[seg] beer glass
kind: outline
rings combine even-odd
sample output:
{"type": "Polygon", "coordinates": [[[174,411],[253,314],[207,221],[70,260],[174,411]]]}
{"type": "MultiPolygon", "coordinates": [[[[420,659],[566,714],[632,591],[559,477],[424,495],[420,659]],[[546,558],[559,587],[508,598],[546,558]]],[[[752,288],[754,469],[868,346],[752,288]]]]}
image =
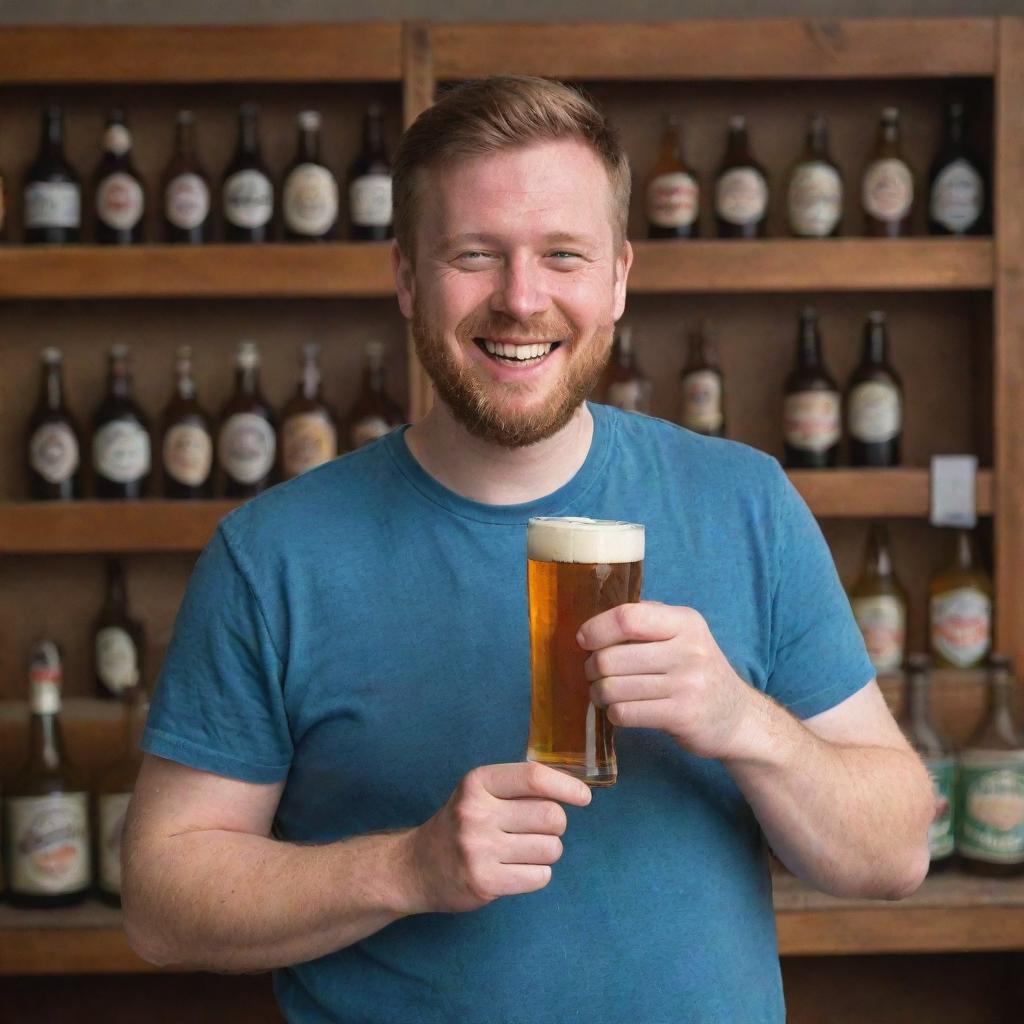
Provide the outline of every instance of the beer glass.
{"type": "Polygon", "coordinates": [[[583,665],[589,654],[578,645],[575,635],[584,622],[601,612],[624,603],[638,602],[640,596],[645,535],[642,524],[569,517],[542,517],[529,519],[527,538],[532,683],[531,714],[527,759],[557,767],[595,787],[611,786],[617,779],[612,726],[604,710],[592,704],[583,665]]]}

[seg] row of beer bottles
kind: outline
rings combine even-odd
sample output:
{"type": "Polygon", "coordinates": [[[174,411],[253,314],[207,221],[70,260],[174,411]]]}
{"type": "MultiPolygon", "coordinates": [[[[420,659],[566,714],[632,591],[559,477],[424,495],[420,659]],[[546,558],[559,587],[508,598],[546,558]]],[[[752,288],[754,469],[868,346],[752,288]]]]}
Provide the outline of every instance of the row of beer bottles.
{"type": "MultiPolygon", "coordinates": [[[[341,203],[337,178],[321,157],[321,113],[303,110],[297,116],[298,138],[295,157],[282,177],[279,191],[261,153],[257,107],[246,103],[239,110],[238,142],[234,156],[221,177],[219,197],[214,200],[209,177],[196,150],[194,115],[185,109],[177,114],[174,152],[162,176],[160,190],[161,240],[170,243],[202,244],[219,236],[228,242],[267,242],[280,235],[292,242],[332,240],[338,236],[341,203]]],[[[25,243],[65,244],[81,241],[83,223],[81,178],[64,154],[62,110],[51,106],[44,111],[39,154],[25,176],[22,193],[25,243]]],[[[101,244],[134,244],[146,241],[147,187],[133,160],[133,140],[123,110],[110,113],[103,141],[104,151],[93,180],[94,241],[101,244]]],[[[383,109],[374,103],[364,117],[362,149],[349,168],[346,176],[350,235],[353,240],[383,240],[390,237],[392,218],[391,168],[383,131],[383,109]]]]}
{"type": "MultiPolygon", "coordinates": [[[[403,411],[387,394],[383,344],[367,343],[362,388],[340,432],[337,416],[323,396],[318,344],[304,345],[297,389],[278,418],[263,394],[260,382],[261,357],[254,341],[242,341],[236,355],[235,388],[215,422],[198,399],[190,346],[177,349],[175,387],[161,418],[162,496],[175,499],[209,498],[216,490],[227,497],[252,497],[280,479],[288,479],[381,436],[406,420],[403,411]]],[[[105,499],[136,499],[147,495],[152,466],[151,423],[134,399],[128,347],[117,344],[110,349],[107,391],[92,420],[91,469],[94,496],[105,499]]],[[[84,495],[82,435],[66,403],[60,350],[49,347],[43,351],[41,395],[28,425],[26,448],[31,497],[42,500],[78,499],[84,495]]]]}
{"type": "MultiPolygon", "coordinates": [[[[927,196],[929,234],[938,235],[981,234],[989,230],[989,203],[986,170],[965,141],[965,105],[957,99],[948,104],[944,138],[930,168],[927,196]]],[[[786,220],[791,235],[802,238],[834,237],[840,234],[849,203],[842,172],[830,154],[826,116],[817,112],[810,117],[804,150],[789,172],[784,192],[786,220]]],[[[859,201],[863,234],[872,237],[900,237],[911,233],[918,196],[915,174],[902,153],[899,109],[889,106],[882,111],[875,146],[860,179],[859,201]]],[[[752,151],[746,116],[736,114],[729,121],[727,145],[714,179],[713,203],[716,231],[719,238],[753,238],[766,236],[770,197],[769,176],[752,151]]],[[[698,176],[685,154],[680,120],[670,117],[662,138],[660,154],[648,178],[645,194],[649,238],[697,238],[700,233],[700,186],[698,176]]]]}
{"type": "Polygon", "coordinates": [[[13,905],[29,907],[57,907],[80,902],[95,893],[106,902],[119,904],[121,888],[120,846],[125,816],[141,761],[140,740],[149,704],[142,686],[135,686],[123,704],[122,740],[115,758],[104,764],[91,781],[68,759],[60,723],[62,699],[62,664],[57,644],[46,640],[35,647],[30,664],[30,710],[28,756],[23,767],[3,793],[3,858],[0,879],[6,878],[6,895],[13,905]]]}

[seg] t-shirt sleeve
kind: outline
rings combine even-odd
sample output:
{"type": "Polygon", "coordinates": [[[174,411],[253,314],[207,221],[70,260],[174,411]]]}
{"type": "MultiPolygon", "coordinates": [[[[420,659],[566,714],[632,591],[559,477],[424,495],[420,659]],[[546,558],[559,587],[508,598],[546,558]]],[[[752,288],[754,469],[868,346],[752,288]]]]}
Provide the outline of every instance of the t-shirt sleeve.
{"type": "Polygon", "coordinates": [[[282,691],[283,667],[256,595],[221,525],[196,564],[176,620],[173,636],[157,683],[142,746],[149,753],[198,769],[244,781],[266,783],[281,781],[287,774],[293,751],[282,691]]]}
{"type": "Polygon", "coordinates": [[[777,559],[771,609],[772,616],[770,666],[766,692],[801,718],[807,718],[835,706],[873,680],[875,673],[827,544],[815,518],[783,471],[777,468],[774,547],[777,559]]]}

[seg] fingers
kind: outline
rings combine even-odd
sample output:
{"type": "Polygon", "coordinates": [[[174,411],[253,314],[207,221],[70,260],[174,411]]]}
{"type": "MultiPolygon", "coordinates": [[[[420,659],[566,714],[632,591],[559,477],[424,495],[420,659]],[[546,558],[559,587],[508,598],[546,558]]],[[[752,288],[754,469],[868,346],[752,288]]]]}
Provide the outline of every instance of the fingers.
{"type": "Polygon", "coordinates": [[[557,836],[543,835],[506,835],[499,863],[507,865],[552,865],[559,860],[563,852],[562,842],[557,836]]]}
{"type": "Polygon", "coordinates": [[[500,804],[496,821],[498,828],[507,833],[520,834],[540,834],[554,836],[564,835],[567,827],[567,816],[561,805],[553,801],[525,798],[504,801],[500,804]]]}
{"type": "Polygon", "coordinates": [[[534,762],[521,762],[508,764],[482,766],[471,771],[464,779],[468,788],[480,787],[495,798],[508,800],[524,797],[540,798],[578,806],[586,806],[592,800],[591,790],[582,782],[554,768],[534,762]]]}
{"type": "Polygon", "coordinates": [[[590,654],[583,663],[586,679],[593,682],[603,677],[633,675],[654,675],[669,671],[679,659],[679,648],[666,640],[653,642],[621,644],[603,648],[590,654]]]}
{"type": "Polygon", "coordinates": [[[632,642],[668,640],[685,630],[697,628],[704,623],[703,617],[692,608],[667,605],[659,602],[644,601],[637,603],[620,605],[591,618],[580,627],[576,639],[584,650],[596,650],[616,644],[632,642]]]}
{"type": "Polygon", "coordinates": [[[599,707],[607,707],[621,702],[634,701],[648,701],[669,698],[672,694],[672,680],[669,675],[637,675],[605,677],[594,682],[590,689],[590,696],[593,703],[599,707]]]}

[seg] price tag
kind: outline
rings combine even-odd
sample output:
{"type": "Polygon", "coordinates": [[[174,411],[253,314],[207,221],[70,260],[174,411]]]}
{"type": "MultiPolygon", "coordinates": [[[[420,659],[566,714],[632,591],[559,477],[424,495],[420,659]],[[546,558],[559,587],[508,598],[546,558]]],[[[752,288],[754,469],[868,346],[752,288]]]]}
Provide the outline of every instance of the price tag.
{"type": "Polygon", "coordinates": [[[977,521],[976,498],[976,477],[978,461],[976,456],[934,456],[931,463],[931,486],[930,523],[935,526],[973,528],[977,521]]]}

